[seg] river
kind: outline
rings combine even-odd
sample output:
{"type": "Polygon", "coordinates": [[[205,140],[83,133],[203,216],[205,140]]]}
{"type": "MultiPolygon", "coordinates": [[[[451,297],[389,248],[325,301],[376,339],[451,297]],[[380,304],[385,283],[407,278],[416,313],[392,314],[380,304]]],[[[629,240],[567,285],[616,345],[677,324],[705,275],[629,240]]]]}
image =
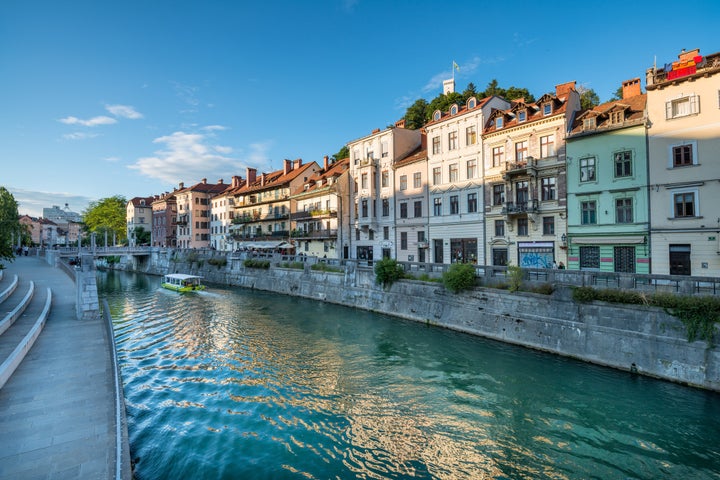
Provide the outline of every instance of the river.
{"type": "Polygon", "coordinates": [[[409,321],[315,301],[231,287],[212,286],[205,292],[181,294],[161,289],[159,278],[118,272],[99,272],[98,294],[109,301],[126,399],[131,450],[137,479],[344,479],[348,478],[529,479],[720,479],[720,398],[718,394],[635,375],[409,321]]]}

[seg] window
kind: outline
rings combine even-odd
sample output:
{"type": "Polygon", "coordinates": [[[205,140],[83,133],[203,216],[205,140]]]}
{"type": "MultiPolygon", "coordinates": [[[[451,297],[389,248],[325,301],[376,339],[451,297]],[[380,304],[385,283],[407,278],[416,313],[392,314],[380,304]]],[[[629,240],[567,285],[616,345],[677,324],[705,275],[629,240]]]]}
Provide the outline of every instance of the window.
{"type": "Polygon", "coordinates": [[[457,182],[458,180],[458,164],[455,163],[450,165],[448,170],[449,174],[449,182],[457,182]]]}
{"type": "Polygon", "coordinates": [[[367,199],[363,199],[361,203],[361,209],[362,217],[368,217],[368,203],[367,199]]]}
{"type": "Polygon", "coordinates": [[[457,131],[452,131],[454,132],[449,132],[448,137],[448,148],[449,150],[453,150],[457,149],[457,131]]]}
{"type": "Polygon", "coordinates": [[[545,136],[540,136],[540,154],[541,158],[545,158],[553,156],[556,154],[555,150],[554,139],[554,135],[549,135],[545,136]]]}
{"type": "Polygon", "coordinates": [[[542,192],[541,193],[543,201],[550,201],[556,199],[556,177],[545,177],[541,179],[542,192]]]}
{"type": "Polygon", "coordinates": [[[595,166],[595,157],[587,157],[585,158],[581,158],[579,162],[580,174],[580,181],[582,182],[595,181],[596,177],[595,166]]]}
{"type": "Polygon", "coordinates": [[[400,218],[407,218],[408,214],[408,208],[407,202],[401,202],[400,205],[400,218]]]}
{"type": "Polygon", "coordinates": [[[614,154],[615,174],[616,178],[624,177],[628,177],[632,175],[632,151],[624,151],[622,152],[617,152],[614,154]]]}
{"type": "Polygon", "coordinates": [[[517,221],[517,232],[518,236],[528,236],[528,219],[526,218],[518,218],[517,221]]]}
{"type": "Polygon", "coordinates": [[[477,160],[473,159],[472,160],[468,160],[466,165],[467,169],[466,173],[467,175],[466,179],[472,179],[476,177],[477,171],[477,160]]]}
{"type": "Polygon", "coordinates": [[[677,167],[684,166],[693,165],[693,144],[686,144],[682,145],[672,146],[672,155],[673,167],[677,167]]]}
{"type": "Polygon", "coordinates": [[[583,246],[579,248],[580,258],[580,269],[600,269],[600,247],[596,246],[583,246]]]}
{"type": "Polygon", "coordinates": [[[435,121],[440,120],[441,116],[441,112],[438,110],[439,111],[435,111],[433,115],[433,118],[435,121]]]}
{"type": "Polygon", "coordinates": [[[477,140],[477,136],[475,126],[471,126],[466,128],[466,145],[468,146],[476,144],[477,140]]]}
{"type": "Polygon", "coordinates": [[[619,198],[615,200],[616,214],[616,223],[633,223],[633,198],[619,198]]]}
{"type": "Polygon", "coordinates": [[[552,104],[550,103],[547,103],[543,104],[543,115],[546,116],[550,115],[552,112],[552,104]]]}
{"type": "Polygon", "coordinates": [[[367,189],[368,187],[368,175],[367,173],[363,173],[361,176],[361,188],[363,189],[367,189]]]}
{"type": "Polygon", "coordinates": [[[415,172],[413,175],[413,187],[417,189],[417,188],[421,188],[422,184],[422,177],[421,172],[415,172]]]}
{"type": "Polygon", "coordinates": [[[550,216],[546,217],[543,217],[543,235],[554,235],[555,233],[555,226],[554,217],[550,216]]]}
{"type": "Polygon", "coordinates": [[[476,213],[477,211],[477,193],[469,193],[467,196],[467,212],[470,213],[476,213]]]}
{"type": "Polygon", "coordinates": [[[516,162],[520,162],[524,161],[527,155],[528,143],[527,141],[524,141],[515,143],[515,152],[516,162]]]}
{"type": "Polygon", "coordinates": [[[389,200],[387,199],[382,199],[382,216],[389,216],[389,200]]]}
{"type": "Polygon", "coordinates": [[[517,117],[519,123],[524,122],[526,121],[527,115],[526,111],[524,110],[518,112],[517,117]]]}
{"type": "Polygon", "coordinates": [[[596,201],[582,201],[581,204],[581,224],[585,225],[597,223],[596,212],[596,201]]]}
{"type": "Polygon", "coordinates": [[[458,106],[455,104],[453,104],[450,109],[450,115],[454,115],[458,113],[458,106]]]}
{"type": "Polygon", "coordinates": [[[692,217],[696,215],[696,207],[695,192],[685,192],[681,193],[677,193],[673,195],[675,217],[692,217]]]}
{"type": "Polygon", "coordinates": [[[699,95],[689,95],[666,102],[666,119],[670,119],[682,117],[699,113],[699,95]]]}
{"type": "Polygon", "coordinates": [[[433,185],[437,185],[441,183],[441,167],[434,167],[433,170],[433,185]]]}
{"type": "Polygon", "coordinates": [[[596,127],[596,118],[594,117],[589,117],[591,118],[587,118],[583,119],[583,130],[594,130],[596,127]]]}
{"type": "Polygon", "coordinates": [[[388,226],[384,226],[383,229],[383,240],[389,240],[389,228],[388,226]]]}
{"type": "Polygon", "coordinates": [[[468,109],[472,109],[476,107],[477,104],[477,100],[473,97],[472,97],[468,99],[467,103],[467,107],[468,109]]]}
{"type": "Polygon", "coordinates": [[[400,249],[403,250],[407,250],[408,246],[408,241],[407,232],[401,232],[400,241],[400,249]]]}
{"type": "Polygon", "coordinates": [[[624,119],[624,111],[620,110],[609,113],[611,114],[610,115],[610,123],[613,124],[618,124],[623,123],[624,119]]]}
{"type": "Polygon", "coordinates": [[[381,188],[385,188],[389,186],[389,173],[386,169],[381,172],[381,188]]]}
{"type": "Polygon", "coordinates": [[[450,214],[458,214],[459,212],[459,207],[458,196],[456,195],[452,195],[454,196],[450,196],[450,214]]]}
{"type": "Polygon", "coordinates": [[[517,206],[522,206],[527,204],[529,197],[529,188],[528,181],[520,181],[515,183],[515,198],[517,206]]]}
{"type": "Polygon", "coordinates": [[[504,204],[505,200],[505,188],[504,184],[497,184],[493,186],[493,205],[500,205],[504,204]]]}
{"type": "Polygon", "coordinates": [[[370,240],[374,240],[374,230],[370,229],[368,232],[368,239],[370,240]]]}
{"type": "Polygon", "coordinates": [[[432,150],[433,154],[439,154],[441,150],[440,145],[440,136],[434,136],[432,140],[432,150]]]}
{"type": "Polygon", "coordinates": [[[388,143],[387,141],[383,141],[382,143],[381,141],[381,157],[384,158],[388,156],[388,143]]]}
{"type": "Polygon", "coordinates": [[[503,118],[501,117],[499,117],[495,119],[495,125],[496,129],[504,128],[503,127],[503,118]]]}
{"type": "Polygon", "coordinates": [[[437,216],[441,216],[442,214],[442,202],[441,198],[435,198],[434,201],[434,215],[437,216]]]}
{"type": "Polygon", "coordinates": [[[495,236],[498,237],[504,237],[505,235],[505,224],[504,220],[495,220],[494,223],[494,228],[495,236]]]}
{"type": "Polygon", "coordinates": [[[493,167],[497,167],[501,166],[504,160],[504,146],[497,146],[499,147],[495,147],[492,149],[493,161],[493,167]]]}
{"type": "Polygon", "coordinates": [[[415,201],[414,204],[414,217],[417,218],[422,216],[422,201],[415,201]]]}
{"type": "Polygon", "coordinates": [[[407,188],[407,176],[405,175],[401,175],[400,178],[400,183],[399,187],[401,191],[406,190],[407,188]]]}

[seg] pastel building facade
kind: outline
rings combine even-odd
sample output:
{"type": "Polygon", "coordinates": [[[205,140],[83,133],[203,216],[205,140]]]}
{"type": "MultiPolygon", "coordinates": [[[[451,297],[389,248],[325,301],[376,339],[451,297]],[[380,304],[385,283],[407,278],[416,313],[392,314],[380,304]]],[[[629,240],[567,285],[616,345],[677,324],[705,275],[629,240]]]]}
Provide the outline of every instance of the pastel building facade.
{"type": "Polygon", "coordinates": [[[432,263],[453,263],[458,262],[485,263],[485,225],[483,207],[483,148],[482,133],[487,119],[493,110],[504,110],[511,104],[500,97],[493,96],[480,100],[471,96],[464,105],[452,105],[447,112],[435,111],[425,127],[427,138],[427,159],[429,199],[428,235],[432,263]]]}
{"type": "Polygon", "coordinates": [[[138,245],[136,234],[139,228],[151,234],[152,230],[153,211],[152,206],[154,199],[153,197],[134,197],[127,202],[126,207],[126,233],[129,247],[134,247],[138,245]]]}
{"type": "Polygon", "coordinates": [[[207,179],[202,179],[202,181],[190,187],[184,188],[184,184],[180,183],[180,189],[175,192],[177,207],[176,227],[177,247],[182,248],[206,248],[210,247],[211,198],[223,191],[230,186],[221,179],[215,184],[207,183],[207,179]]]}
{"type": "Polygon", "coordinates": [[[155,197],[151,205],[152,209],[152,246],[168,248],[173,248],[177,246],[177,201],[174,193],[167,193],[167,192],[155,197]]]}
{"type": "Polygon", "coordinates": [[[349,158],[331,162],[326,155],[323,162],[323,168],[312,175],[291,197],[291,241],[295,248],[296,253],[324,258],[348,258],[349,252],[348,234],[349,222],[347,218],[349,208],[347,200],[349,196],[349,158]]]}
{"type": "Polygon", "coordinates": [[[239,176],[233,176],[230,186],[210,199],[211,205],[210,228],[210,248],[220,251],[232,251],[234,244],[230,228],[234,219],[235,205],[235,195],[244,184],[244,180],[239,176]]]}
{"type": "Polygon", "coordinates": [[[384,130],[376,129],[369,135],[347,143],[350,155],[349,166],[350,178],[350,227],[352,231],[349,252],[351,258],[366,262],[370,262],[384,258],[396,258],[397,252],[395,229],[395,172],[393,168],[396,161],[410,155],[421,145],[421,131],[404,128],[404,121],[399,121],[394,126],[384,130]]]}
{"type": "Polygon", "coordinates": [[[418,262],[424,263],[430,261],[429,248],[428,209],[427,152],[424,133],[421,138],[421,145],[410,155],[395,161],[393,166],[395,182],[395,236],[393,240],[396,246],[396,257],[397,261],[418,262]]]}
{"type": "Polygon", "coordinates": [[[580,98],[573,81],[556,86],[555,92],[546,94],[535,102],[527,103],[522,99],[515,100],[509,108],[494,110],[486,123],[483,135],[485,182],[485,218],[487,262],[492,265],[516,265],[526,268],[551,268],[554,262],[567,264],[566,233],[567,224],[566,169],[566,151],[565,140],[576,113],[580,108],[580,98]]]}
{"type": "Polygon", "coordinates": [[[720,275],[720,147],[720,52],[703,57],[698,50],[681,53],[676,61],[661,68],[649,68],[646,73],[648,124],[650,221],[650,246],[652,254],[652,274],[707,276],[720,275]]]}
{"type": "Polygon", "coordinates": [[[567,238],[568,268],[575,269],[649,274],[650,253],[649,244],[649,213],[646,135],[646,95],[641,93],[640,78],[635,78],[622,83],[622,100],[607,102],[578,114],[567,142],[567,203],[568,217],[567,238]]]}

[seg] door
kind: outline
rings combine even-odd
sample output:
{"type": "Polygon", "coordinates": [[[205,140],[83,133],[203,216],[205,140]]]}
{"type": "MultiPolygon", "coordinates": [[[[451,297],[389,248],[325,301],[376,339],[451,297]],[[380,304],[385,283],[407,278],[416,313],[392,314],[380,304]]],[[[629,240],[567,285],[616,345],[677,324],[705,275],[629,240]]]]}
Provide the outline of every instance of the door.
{"type": "Polygon", "coordinates": [[[691,267],[690,260],[691,246],[688,244],[671,245],[669,247],[669,273],[672,275],[691,275],[691,267]]]}
{"type": "Polygon", "coordinates": [[[443,256],[444,258],[443,249],[443,239],[434,239],[433,242],[434,259],[434,263],[443,263],[443,256]]]}
{"type": "Polygon", "coordinates": [[[635,273],[635,247],[631,246],[616,246],[614,249],[614,272],[635,273]]]}

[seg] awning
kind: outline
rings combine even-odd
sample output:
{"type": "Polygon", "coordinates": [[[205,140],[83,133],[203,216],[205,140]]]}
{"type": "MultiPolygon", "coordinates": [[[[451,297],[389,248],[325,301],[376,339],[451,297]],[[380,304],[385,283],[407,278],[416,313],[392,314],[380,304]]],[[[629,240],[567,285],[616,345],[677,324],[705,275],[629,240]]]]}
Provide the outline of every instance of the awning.
{"type": "Polygon", "coordinates": [[[597,245],[633,244],[641,244],[645,243],[645,236],[608,236],[606,237],[572,237],[570,241],[574,244],[597,245]]]}
{"type": "Polygon", "coordinates": [[[282,241],[242,241],[240,242],[235,242],[235,247],[238,249],[253,250],[251,249],[260,250],[269,250],[281,248],[290,248],[294,246],[288,242],[282,241]]]}

